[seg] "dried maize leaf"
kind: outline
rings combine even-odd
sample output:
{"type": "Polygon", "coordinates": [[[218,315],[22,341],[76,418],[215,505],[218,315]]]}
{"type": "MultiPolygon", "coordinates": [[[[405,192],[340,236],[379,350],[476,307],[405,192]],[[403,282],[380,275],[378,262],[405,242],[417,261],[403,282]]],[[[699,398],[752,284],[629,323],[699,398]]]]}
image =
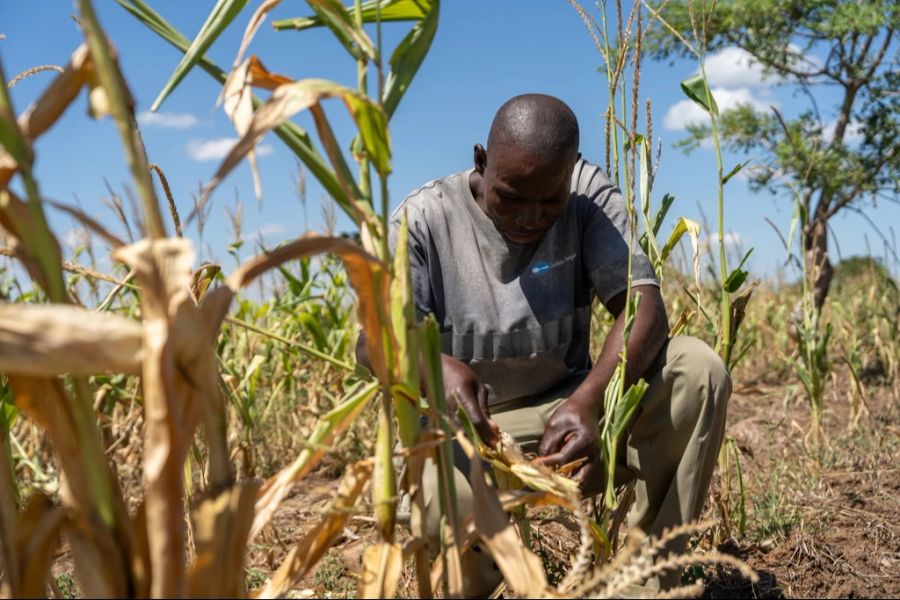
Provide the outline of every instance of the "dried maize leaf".
{"type": "Polygon", "coordinates": [[[151,595],[164,597],[183,596],[187,590],[185,567],[185,534],[182,468],[195,429],[202,417],[202,405],[191,397],[196,389],[203,389],[207,378],[190,370],[191,364],[182,357],[197,357],[207,340],[200,316],[190,296],[191,270],[194,254],[190,241],[177,239],[143,240],[119,250],[113,255],[133,268],[142,287],[141,302],[144,321],[144,359],[142,373],[145,424],[144,463],[145,506],[151,569],[151,595]]]}
{"type": "Polygon", "coordinates": [[[130,575],[128,546],[122,546],[109,528],[97,525],[103,521],[96,511],[88,468],[98,468],[85,463],[79,440],[71,400],[67,395],[59,379],[41,378],[8,374],[8,381],[14,392],[16,407],[42,428],[54,445],[63,476],[61,480],[62,503],[73,511],[67,528],[76,574],[87,597],[113,597],[126,595],[130,575]]]}
{"type": "Polygon", "coordinates": [[[403,566],[403,553],[400,544],[394,543],[382,542],[366,548],[363,555],[363,570],[360,587],[359,598],[394,598],[403,566]]]}
{"type": "Polygon", "coordinates": [[[282,85],[293,82],[293,79],[286,76],[270,72],[261,62],[256,55],[249,56],[250,66],[250,78],[252,86],[255,87],[269,90],[273,90],[282,85]]]}
{"type": "MultiPolygon", "coordinates": [[[[49,290],[47,280],[35,256],[29,251],[28,247],[32,218],[31,213],[27,205],[11,191],[0,188],[0,227],[6,231],[12,239],[11,245],[16,257],[23,265],[31,278],[45,290],[49,290]]],[[[52,251],[57,260],[61,261],[61,253],[58,243],[54,238],[52,251]]]]}
{"type": "Polygon", "coordinates": [[[150,555],[147,528],[145,506],[142,502],[137,508],[131,521],[133,536],[133,550],[131,562],[135,592],[133,597],[140,598],[146,598],[150,596],[151,573],[150,555]]]}
{"type": "Polygon", "coordinates": [[[49,377],[66,374],[89,375],[108,372],[136,374],[140,372],[142,353],[142,328],[137,322],[107,313],[99,314],[79,307],[67,305],[28,305],[0,303],[0,371],[35,377],[49,377]]]}
{"type": "Polygon", "coordinates": [[[214,497],[201,501],[192,514],[193,532],[196,551],[196,557],[189,571],[189,588],[191,597],[200,598],[243,597],[247,594],[243,566],[250,528],[253,520],[255,500],[258,484],[253,482],[239,483],[214,497]]]}
{"type": "MultiPolygon", "coordinates": [[[[63,70],[44,91],[38,99],[17,119],[19,128],[24,138],[31,142],[50,128],[75,99],[85,81],[85,70],[91,65],[86,45],[81,45],[72,55],[69,62],[63,70]]],[[[15,159],[0,147],[0,189],[7,185],[18,168],[15,159]]]]}
{"type": "Polygon", "coordinates": [[[250,43],[265,19],[268,13],[280,4],[281,0],[264,0],[251,17],[245,29],[234,64],[237,65],[241,63],[244,54],[249,46],[250,43]]]}
{"type": "MultiPolygon", "coordinates": [[[[249,58],[231,71],[223,86],[223,94],[224,109],[239,136],[244,136],[249,129],[253,116],[252,90],[250,76],[250,60],[249,58]]],[[[260,201],[262,193],[260,177],[257,166],[255,149],[251,148],[247,153],[247,159],[250,166],[256,199],[260,201]]]]}
{"type": "Polygon", "coordinates": [[[201,199],[201,205],[230,171],[252,150],[263,136],[298,112],[305,110],[325,99],[333,97],[341,97],[359,128],[362,141],[375,167],[382,173],[388,173],[391,153],[387,135],[387,121],[384,112],[372,101],[354,90],[331,81],[320,79],[304,79],[279,86],[274,90],[270,99],[256,110],[248,129],[220,165],[212,179],[204,188],[201,199]]]}
{"type": "Polygon", "coordinates": [[[221,270],[221,266],[211,263],[205,263],[192,274],[191,293],[192,297],[198,302],[202,300],[214,280],[221,270]]]}
{"type": "Polygon", "coordinates": [[[60,530],[65,518],[65,512],[62,507],[54,506],[50,499],[39,492],[29,498],[20,516],[17,530],[20,565],[22,569],[19,588],[15,591],[18,597],[41,597],[47,594],[46,586],[51,565],[60,542],[60,530]]]}
{"type": "Polygon", "coordinates": [[[502,507],[495,490],[487,484],[480,460],[470,442],[461,432],[456,435],[458,442],[469,458],[470,468],[469,480],[472,488],[474,504],[479,507],[474,513],[475,528],[506,579],[507,584],[515,593],[524,597],[541,597],[547,593],[548,584],[541,560],[527,548],[510,522],[509,517],[502,507]]]}
{"type": "MultiPolygon", "coordinates": [[[[0,565],[5,575],[5,588],[0,583],[0,594],[4,597],[14,597],[19,587],[20,559],[16,544],[19,510],[13,462],[9,447],[9,437],[8,425],[4,424],[0,429],[0,487],[0,565]]],[[[4,402],[1,408],[5,411],[6,407],[4,402]]]]}
{"type": "Polygon", "coordinates": [[[373,466],[369,459],[348,465],[328,514],[293,547],[267,584],[254,596],[260,598],[273,598],[282,596],[301,580],[319,560],[342,532],[357,498],[372,474],[373,466]]]}

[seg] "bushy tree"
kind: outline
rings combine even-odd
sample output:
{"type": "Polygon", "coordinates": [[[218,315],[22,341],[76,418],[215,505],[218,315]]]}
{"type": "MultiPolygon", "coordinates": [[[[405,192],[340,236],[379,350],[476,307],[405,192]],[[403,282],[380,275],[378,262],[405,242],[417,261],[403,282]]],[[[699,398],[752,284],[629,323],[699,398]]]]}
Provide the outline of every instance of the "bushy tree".
{"type": "MultiPolygon", "coordinates": [[[[809,108],[790,120],[775,111],[763,113],[746,104],[723,112],[719,124],[721,139],[731,150],[764,154],[763,164],[748,172],[752,188],[781,192],[787,190],[800,201],[803,242],[817,309],[823,305],[834,272],[828,256],[828,219],[846,208],[859,210],[880,198],[897,202],[900,171],[897,142],[900,137],[900,76],[895,32],[900,24],[900,5],[889,0],[674,0],[659,5],[661,17],[672,27],[656,27],[649,33],[646,46],[654,58],[665,59],[692,53],[679,37],[696,42],[702,52],[738,46],[786,85],[798,86],[809,100],[809,108]],[[839,102],[833,107],[818,106],[815,92],[826,86],[839,89],[839,102]],[[819,109],[833,108],[837,114],[831,125],[819,109]],[[818,61],[808,56],[824,56],[818,61]]],[[[678,144],[689,152],[711,135],[709,123],[688,126],[689,136],[678,144]]]]}

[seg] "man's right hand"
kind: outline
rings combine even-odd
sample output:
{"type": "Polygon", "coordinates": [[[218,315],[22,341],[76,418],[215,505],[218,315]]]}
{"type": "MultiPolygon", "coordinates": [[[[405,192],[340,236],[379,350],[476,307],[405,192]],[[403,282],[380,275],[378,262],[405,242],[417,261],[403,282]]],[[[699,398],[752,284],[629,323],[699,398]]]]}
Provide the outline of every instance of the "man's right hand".
{"type": "Polygon", "coordinates": [[[489,388],[480,381],[470,366],[465,363],[447,355],[442,355],[442,365],[444,389],[451,417],[455,418],[457,406],[457,399],[462,406],[479,435],[486,444],[493,446],[497,439],[500,431],[497,425],[490,417],[488,406],[489,388]]]}

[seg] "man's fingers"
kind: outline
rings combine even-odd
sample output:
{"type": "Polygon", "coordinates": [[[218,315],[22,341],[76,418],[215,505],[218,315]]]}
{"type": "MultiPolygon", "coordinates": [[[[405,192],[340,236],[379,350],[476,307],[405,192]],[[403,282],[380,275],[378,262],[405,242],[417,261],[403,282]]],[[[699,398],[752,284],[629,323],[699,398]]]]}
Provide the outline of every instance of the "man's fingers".
{"type": "Polygon", "coordinates": [[[480,385],[477,394],[478,405],[485,416],[489,416],[489,408],[488,404],[489,400],[490,388],[486,385],[480,385]]]}
{"type": "Polygon", "coordinates": [[[572,436],[566,440],[566,443],[556,452],[539,458],[538,463],[551,467],[558,467],[566,464],[576,459],[583,449],[577,436],[572,436]]]}
{"type": "Polygon", "coordinates": [[[539,445],[538,454],[545,456],[559,451],[574,437],[578,435],[570,429],[557,429],[551,428],[545,430],[539,445]]]}
{"type": "Polygon", "coordinates": [[[482,399],[483,385],[476,390],[457,388],[456,392],[459,401],[482,440],[492,446],[500,430],[495,423],[488,417],[487,411],[482,409],[482,400],[486,406],[487,397],[485,394],[482,399]]]}

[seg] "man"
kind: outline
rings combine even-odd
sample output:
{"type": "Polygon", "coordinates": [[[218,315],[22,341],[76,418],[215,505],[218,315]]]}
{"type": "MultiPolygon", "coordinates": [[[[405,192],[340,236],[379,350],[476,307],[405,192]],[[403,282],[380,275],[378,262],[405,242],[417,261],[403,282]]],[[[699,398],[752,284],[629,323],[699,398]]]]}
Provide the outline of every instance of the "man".
{"type": "MultiPolygon", "coordinates": [[[[603,397],[621,351],[629,252],[627,215],[621,194],[599,168],[580,159],[577,117],[564,102],[546,95],[530,94],[514,97],[499,109],[488,136],[488,148],[475,145],[473,169],[431,182],[409,195],[393,214],[394,234],[404,212],[409,220],[410,259],[416,307],[420,314],[434,313],[441,327],[443,376],[447,398],[457,397],[483,439],[490,444],[501,429],[513,435],[526,450],[536,451],[546,465],[559,466],[580,458],[587,459],[574,475],[587,495],[599,492],[603,482],[597,426],[603,414],[603,397]],[[589,353],[591,303],[596,296],[617,319],[593,365],[589,353]]],[[[650,385],[629,428],[619,472],[636,480],[636,498],[629,522],[651,535],[700,516],[723,433],[730,380],[720,358],[701,341],[686,337],[668,338],[667,316],[652,265],[636,243],[632,251],[633,291],[642,295],[628,345],[626,386],[644,377],[650,385]]],[[[487,555],[475,552],[463,557],[467,594],[486,595],[501,578],[487,555]]],[[[426,528],[433,544],[439,539],[440,516],[433,462],[425,470],[426,528]]],[[[462,516],[473,510],[467,467],[457,454],[456,486],[462,516]]],[[[677,572],[660,582],[666,587],[679,582],[677,572]]]]}

